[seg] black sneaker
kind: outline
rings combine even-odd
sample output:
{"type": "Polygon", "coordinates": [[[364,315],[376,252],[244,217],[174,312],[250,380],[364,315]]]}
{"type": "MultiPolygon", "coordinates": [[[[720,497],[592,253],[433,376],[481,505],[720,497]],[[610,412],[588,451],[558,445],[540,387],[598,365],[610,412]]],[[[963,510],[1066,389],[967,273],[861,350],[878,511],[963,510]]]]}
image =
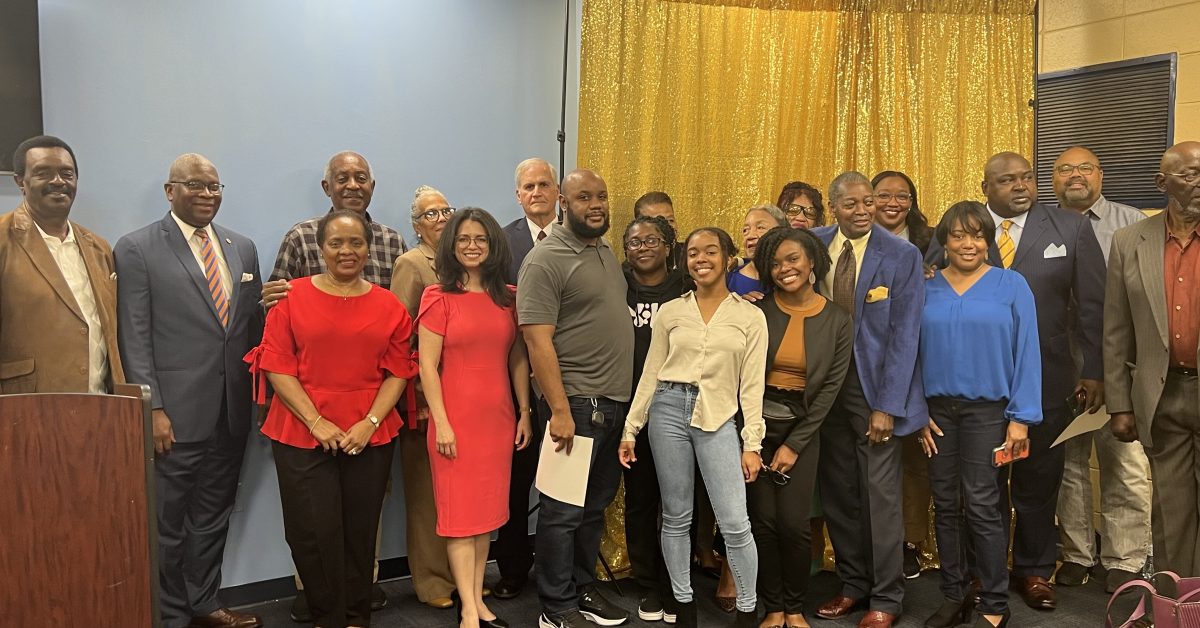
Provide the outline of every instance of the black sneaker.
{"type": "Polygon", "coordinates": [[[650,591],[640,600],[637,611],[639,619],[646,621],[660,621],[664,619],[664,606],[657,592],[650,591]]]}
{"type": "Polygon", "coordinates": [[[673,595],[669,595],[663,599],[663,619],[664,623],[673,625],[677,623],[678,603],[674,600],[673,595]]]}
{"type": "Polygon", "coordinates": [[[1089,578],[1089,567],[1073,562],[1063,562],[1054,576],[1055,584],[1066,586],[1079,586],[1088,582],[1089,578]]]}
{"type": "Polygon", "coordinates": [[[301,623],[311,623],[312,619],[311,612],[308,605],[306,596],[304,590],[299,590],[293,602],[290,613],[290,617],[294,622],[301,623]]]}
{"type": "Polygon", "coordinates": [[[543,612],[539,617],[538,624],[539,628],[590,628],[584,616],[578,611],[573,611],[557,619],[551,619],[543,612]]]}
{"type": "Polygon", "coordinates": [[[372,585],[371,600],[371,611],[378,611],[388,607],[389,601],[384,591],[378,583],[372,585]]]}
{"type": "Polygon", "coordinates": [[[597,589],[591,588],[579,596],[579,613],[589,621],[601,626],[615,626],[623,624],[628,620],[628,613],[623,609],[613,604],[601,595],[597,589]]]}
{"type": "Polygon", "coordinates": [[[920,555],[919,549],[916,545],[905,542],[903,550],[903,574],[906,579],[913,579],[919,577],[921,572],[920,555]]]}

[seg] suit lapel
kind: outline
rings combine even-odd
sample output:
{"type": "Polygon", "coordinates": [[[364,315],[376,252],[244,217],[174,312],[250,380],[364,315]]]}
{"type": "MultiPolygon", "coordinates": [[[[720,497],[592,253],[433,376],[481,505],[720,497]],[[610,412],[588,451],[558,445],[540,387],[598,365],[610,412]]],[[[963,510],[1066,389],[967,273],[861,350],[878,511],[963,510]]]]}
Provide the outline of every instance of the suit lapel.
{"type": "Polygon", "coordinates": [[[30,258],[35,267],[64,303],[81,321],[86,322],[83,314],[60,269],[55,261],[27,209],[22,205],[20,210],[24,215],[16,239],[18,243],[30,258]]]}
{"type": "Polygon", "coordinates": [[[232,239],[226,234],[224,229],[219,227],[214,222],[213,230],[219,240],[222,251],[230,276],[230,293],[228,297],[230,306],[229,319],[232,323],[235,316],[241,288],[241,278],[244,267],[239,253],[232,239]]]}
{"type": "Polygon", "coordinates": [[[1022,231],[1020,240],[1014,256],[1013,267],[1019,266],[1029,255],[1031,250],[1035,250],[1039,248],[1042,234],[1046,231],[1048,218],[1045,209],[1035,205],[1028,213],[1027,219],[1022,231]]]}
{"type": "Polygon", "coordinates": [[[1165,346],[1169,346],[1164,277],[1165,228],[1162,228],[1163,221],[1156,221],[1152,218],[1146,221],[1148,223],[1155,222],[1161,228],[1157,229],[1152,227],[1141,230],[1141,239],[1136,248],[1136,260],[1154,321],[1165,346]]]}
{"type": "MultiPolygon", "coordinates": [[[[864,252],[864,258],[856,280],[855,301],[855,321],[860,320],[867,293],[871,286],[873,278],[882,260],[883,255],[880,249],[884,245],[881,241],[883,236],[879,233],[873,233],[864,252]]],[[[875,226],[876,231],[882,230],[882,227],[875,226]]]]}
{"type": "Polygon", "coordinates": [[[208,282],[193,254],[189,244],[185,239],[181,230],[169,213],[160,224],[169,249],[173,252],[191,278],[203,301],[207,306],[211,314],[219,323],[220,319],[216,311],[208,286],[208,282]]]}

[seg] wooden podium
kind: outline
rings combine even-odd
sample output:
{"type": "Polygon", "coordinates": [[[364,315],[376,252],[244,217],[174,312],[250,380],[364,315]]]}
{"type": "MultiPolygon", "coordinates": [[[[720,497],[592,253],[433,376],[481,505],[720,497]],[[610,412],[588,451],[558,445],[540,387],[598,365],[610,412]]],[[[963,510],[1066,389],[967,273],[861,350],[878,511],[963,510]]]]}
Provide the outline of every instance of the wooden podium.
{"type": "Polygon", "coordinates": [[[6,626],[92,626],[108,628],[159,627],[157,548],[149,388],[123,384],[114,395],[66,394],[0,395],[0,582],[0,623],[6,626]]]}

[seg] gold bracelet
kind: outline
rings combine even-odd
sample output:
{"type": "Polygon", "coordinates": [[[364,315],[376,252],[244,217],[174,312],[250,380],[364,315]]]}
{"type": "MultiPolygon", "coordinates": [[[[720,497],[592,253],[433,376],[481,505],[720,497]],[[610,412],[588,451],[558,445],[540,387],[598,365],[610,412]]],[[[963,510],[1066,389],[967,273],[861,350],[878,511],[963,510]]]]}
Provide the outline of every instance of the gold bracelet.
{"type": "Polygon", "coordinates": [[[310,427],[310,435],[312,435],[315,429],[315,428],[323,418],[322,416],[318,415],[318,417],[313,422],[310,427]]]}

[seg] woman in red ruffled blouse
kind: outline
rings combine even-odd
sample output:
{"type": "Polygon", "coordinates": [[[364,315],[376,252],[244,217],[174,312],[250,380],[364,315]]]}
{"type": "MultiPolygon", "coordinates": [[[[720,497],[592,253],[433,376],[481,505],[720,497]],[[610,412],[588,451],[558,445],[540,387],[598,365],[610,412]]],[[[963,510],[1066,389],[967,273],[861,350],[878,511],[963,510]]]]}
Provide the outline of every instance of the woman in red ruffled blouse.
{"type": "Polygon", "coordinates": [[[271,439],[281,495],[285,533],[316,627],[346,628],[368,626],[377,523],[393,458],[393,441],[402,423],[394,408],[415,368],[410,356],[411,318],[394,294],[362,279],[361,272],[368,258],[368,227],[361,214],[335,210],[318,222],[317,237],[326,268],[322,274],[294,280],[288,295],[269,312],[262,344],[246,356],[256,381],[258,403],[265,402],[263,376],[276,392],[261,432],[271,439]]]}

